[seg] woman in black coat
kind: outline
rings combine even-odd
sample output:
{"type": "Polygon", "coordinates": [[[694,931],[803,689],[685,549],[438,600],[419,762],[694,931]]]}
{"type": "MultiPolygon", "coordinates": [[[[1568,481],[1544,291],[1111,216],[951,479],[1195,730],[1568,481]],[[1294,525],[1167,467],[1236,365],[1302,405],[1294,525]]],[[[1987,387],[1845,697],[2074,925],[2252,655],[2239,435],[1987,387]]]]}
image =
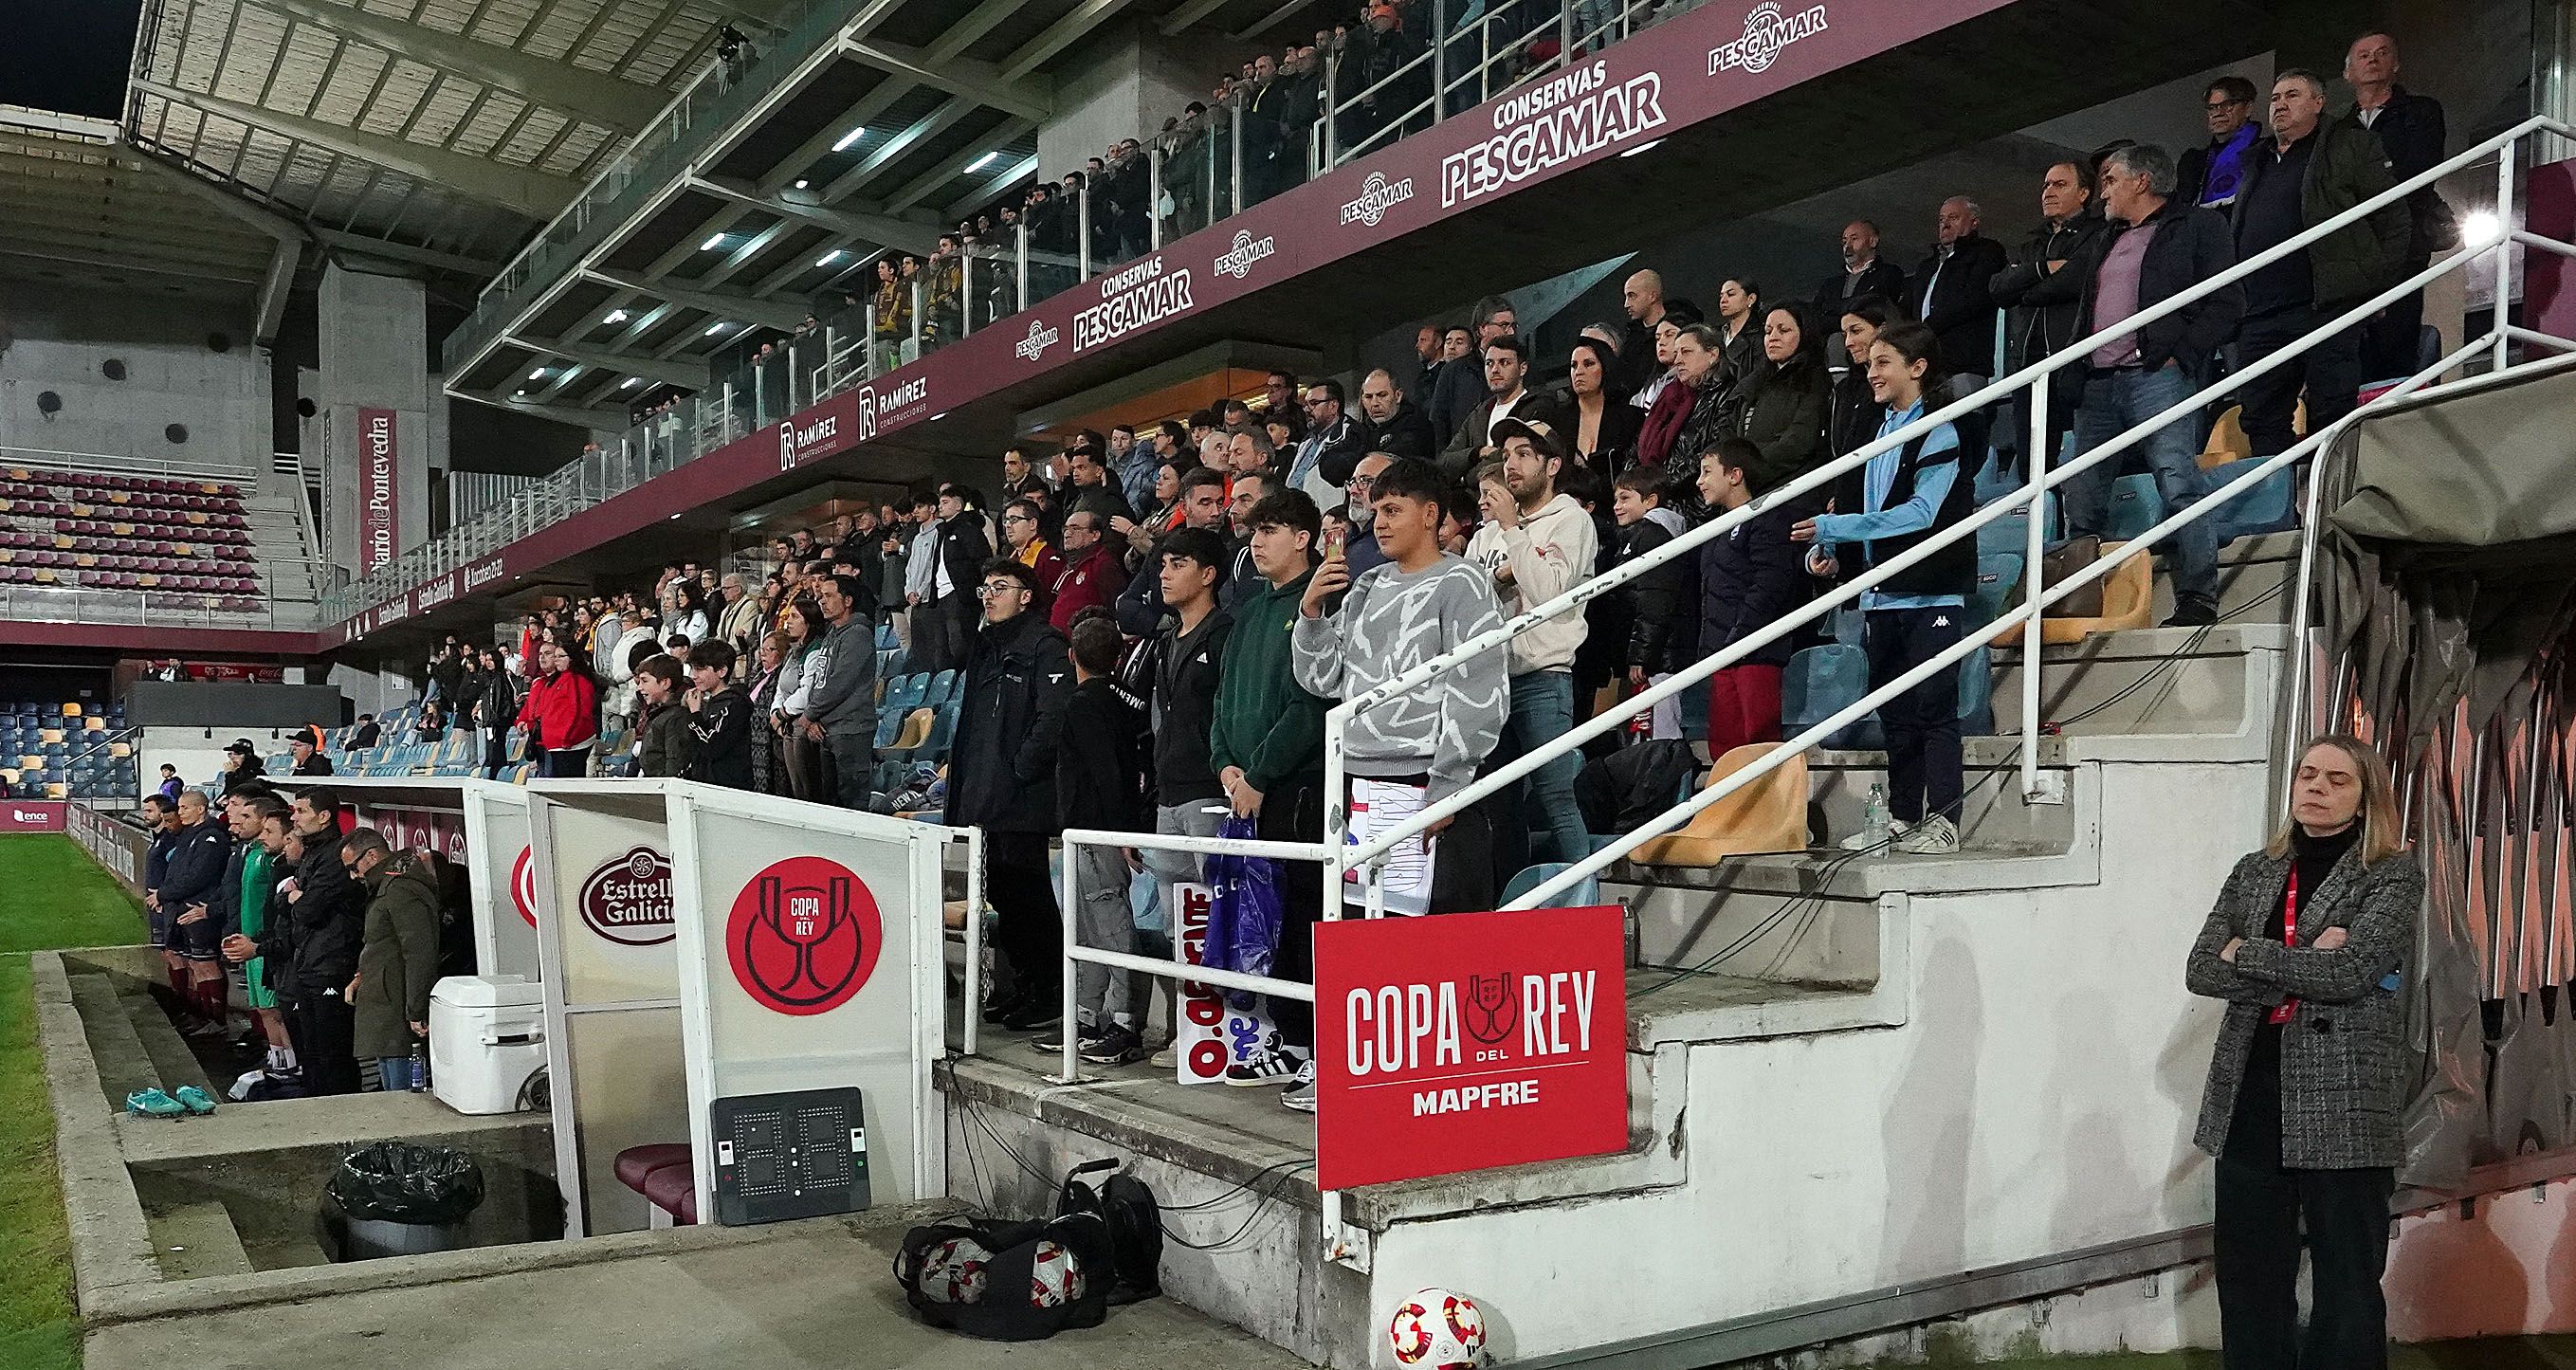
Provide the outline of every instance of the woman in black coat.
{"type": "Polygon", "coordinates": [[[2226,1367],[2310,1366],[2382,1370],[2387,1365],[2383,1275],[2395,1169],[2404,1159],[2409,1062],[2402,980],[2424,894],[2423,876],[2404,845],[2403,823],[2387,769],[2373,748],[2349,736],[2328,734],[2303,748],[2291,788],[2291,814],[2263,849],[2241,859],[2228,877],[2187,959],[2187,989],[2226,1002],[2194,1141],[2216,1158],[2214,1254],[2226,1367]],[[2312,1268],[2312,1309],[2304,1336],[2297,1322],[2296,1289],[2303,1244],[2312,1268]]]}
{"type": "Polygon", "coordinates": [[[1764,359],[1740,389],[1735,434],[1752,442],[1760,453],[1754,484],[1761,490],[1772,490],[1820,466],[1827,458],[1825,425],[1832,394],[1832,381],[1825,368],[1821,335],[1803,308],[1788,303],[1771,307],[1764,319],[1762,348],[1764,359]]]}
{"type": "Polygon", "coordinates": [[[1590,468],[1604,488],[1634,460],[1634,448],[1646,415],[1629,403],[1615,381],[1616,354],[1612,348],[1592,337],[1578,337],[1572,345],[1568,373],[1568,408],[1573,417],[1572,447],[1579,461],[1590,468]]]}

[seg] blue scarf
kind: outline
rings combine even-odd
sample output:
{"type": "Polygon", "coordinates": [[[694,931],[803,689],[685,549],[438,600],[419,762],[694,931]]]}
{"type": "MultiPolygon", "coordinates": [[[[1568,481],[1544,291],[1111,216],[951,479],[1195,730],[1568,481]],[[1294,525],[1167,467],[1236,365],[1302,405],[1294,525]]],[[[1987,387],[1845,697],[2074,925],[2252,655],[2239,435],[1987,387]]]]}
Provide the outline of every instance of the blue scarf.
{"type": "Polygon", "coordinates": [[[2256,122],[2248,121],[2224,144],[2211,153],[2204,185],[2198,197],[2198,204],[2204,207],[2231,202],[2241,190],[2246,155],[2261,131],[2256,122]]]}

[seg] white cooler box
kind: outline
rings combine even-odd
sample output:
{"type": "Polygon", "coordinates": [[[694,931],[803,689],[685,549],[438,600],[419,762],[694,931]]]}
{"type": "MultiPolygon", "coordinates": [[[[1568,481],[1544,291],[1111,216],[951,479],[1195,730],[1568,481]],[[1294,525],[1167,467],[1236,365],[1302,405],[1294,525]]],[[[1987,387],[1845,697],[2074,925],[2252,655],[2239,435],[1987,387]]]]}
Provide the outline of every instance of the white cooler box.
{"type": "Polygon", "coordinates": [[[439,1100],[469,1116],[518,1112],[527,1082],[546,1067],[542,986],[517,975],[481,977],[446,977],[434,985],[429,1021],[430,1086],[439,1100]]]}

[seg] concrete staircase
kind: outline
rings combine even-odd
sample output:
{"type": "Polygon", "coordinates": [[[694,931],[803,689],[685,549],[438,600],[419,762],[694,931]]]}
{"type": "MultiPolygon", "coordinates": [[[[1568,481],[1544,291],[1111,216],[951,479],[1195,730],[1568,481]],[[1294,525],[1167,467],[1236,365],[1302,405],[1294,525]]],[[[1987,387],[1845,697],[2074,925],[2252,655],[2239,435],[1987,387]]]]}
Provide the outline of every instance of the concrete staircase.
{"type": "Polygon", "coordinates": [[[321,588],[316,577],[315,549],[309,546],[290,496],[262,494],[246,498],[244,508],[258,563],[258,573],[264,594],[279,607],[318,604],[321,588]]]}

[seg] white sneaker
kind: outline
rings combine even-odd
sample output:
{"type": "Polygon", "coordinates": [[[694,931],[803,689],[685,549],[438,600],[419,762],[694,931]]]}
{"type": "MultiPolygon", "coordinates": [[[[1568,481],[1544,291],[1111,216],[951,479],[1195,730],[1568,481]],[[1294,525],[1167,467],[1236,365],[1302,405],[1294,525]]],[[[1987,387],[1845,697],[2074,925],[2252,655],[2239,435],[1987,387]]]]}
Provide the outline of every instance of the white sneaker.
{"type": "Polygon", "coordinates": [[[1164,1046],[1154,1052],[1148,1061],[1151,1067],[1158,1070],[1169,1071],[1177,1070],[1178,1066],[1177,1046],[1167,1042],[1164,1046]]]}
{"type": "Polygon", "coordinates": [[[1282,1091],[1281,1102],[1288,1109],[1310,1114],[1316,1112],[1316,1084],[1314,1063],[1309,1059],[1301,1061],[1289,1087],[1282,1091]]]}
{"type": "Polygon", "coordinates": [[[1945,817],[1936,815],[1926,819],[1893,842],[1894,850],[1904,854],[1938,855],[1956,854],[1960,849],[1959,837],[1954,824],[1945,817]]]}
{"type": "Polygon", "coordinates": [[[1246,1060],[1228,1065],[1222,1081],[1229,1086],[1285,1085],[1295,1077],[1302,1058],[1285,1050],[1271,1048],[1260,1051],[1246,1060]]]}
{"type": "Polygon", "coordinates": [[[1911,826],[1902,821],[1890,819],[1889,839],[1873,839],[1866,829],[1847,837],[1839,844],[1842,851],[1861,852],[1883,849],[1909,832],[1911,826]]]}

